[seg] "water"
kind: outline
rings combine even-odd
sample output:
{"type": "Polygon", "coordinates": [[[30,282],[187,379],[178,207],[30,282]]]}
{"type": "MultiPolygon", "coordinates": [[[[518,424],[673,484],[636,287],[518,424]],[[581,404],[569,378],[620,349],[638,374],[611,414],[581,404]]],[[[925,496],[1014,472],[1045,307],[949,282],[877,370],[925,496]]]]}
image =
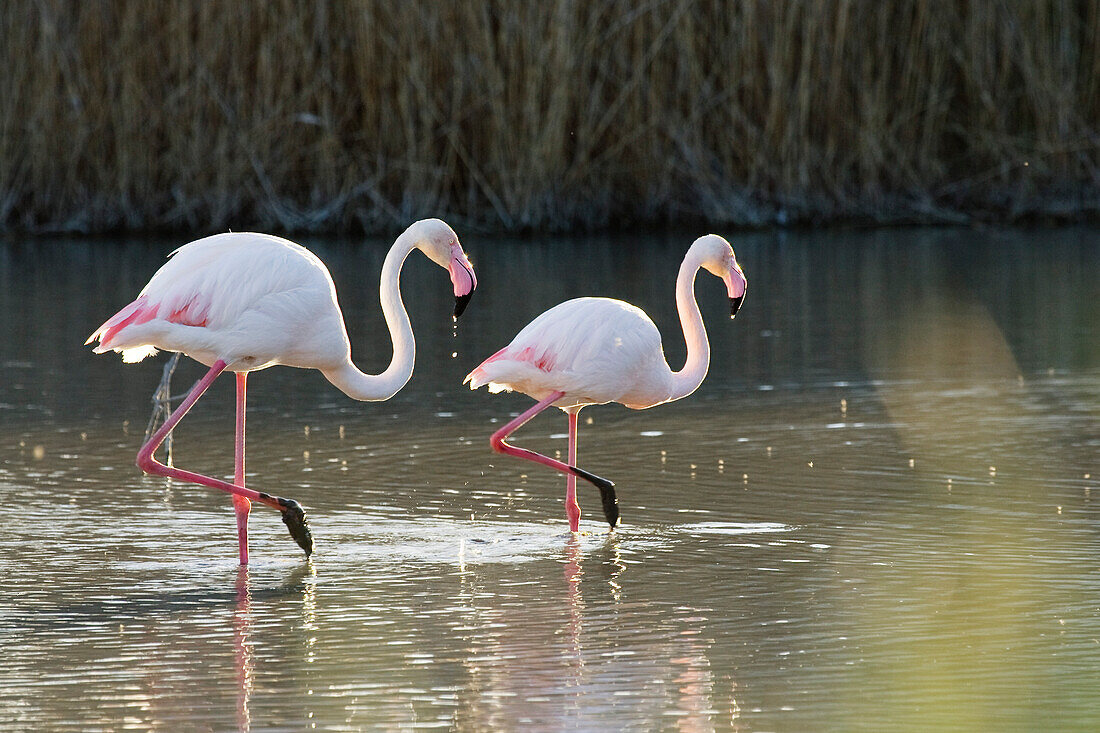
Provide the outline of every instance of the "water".
{"type": "MultiPolygon", "coordinates": [[[[311,371],[272,368],[250,379],[249,482],[305,504],[319,547],[308,564],[271,510],[253,510],[251,567],[238,569],[230,502],[213,492],[142,477],[134,466],[163,357],[133,366],[80,347],[95,326],[133,296],[177,241],[31,241],[0,246],[0,497],[7,519],[0,540],[0,730],[214,729],[705,730],[1095,730],[1100,724],[1100,575],[1097,571],[1100,423],[1100,231],[1067,229],[1030,231],[930,230],[739,235],[734,243],[751,283],[747,300],[731,324],[721,283],[702,273],[696,285],[714,349],[710,374],[695,396],[645,412],[599,406],[581,412],[580,464],[617,481],[624,524],[608,535],[595,491],[581,483],[582,537],[568,537],[559,475],[489,451],[488,434],[531,401],[460,388],[462,376],[538,312],[568,297],[598,293],[631,300],[655,317],[674,367],[684,359],[672,299],[673,274],[692,235],[516,242],[463,237],[482,283],[453,339],[447,276],[415,254],[402,282],[418,340],[417,373],[404,391],[387,403],[356,404],[311,371]]],[[[307,239],[334,271],[358,363],[379,372],[390,357],[375,296],[383,246],[307,239]]],[[[176,431],[175,464],[222,475],[232,472],[233,381],[224,378],[176,431]]],[[[518,444],[564,453],[565,417],[546,413],[517,435],[518,444]]],[[[184,362],[175,380],[182,392],[203,370],[184,362]]]]}

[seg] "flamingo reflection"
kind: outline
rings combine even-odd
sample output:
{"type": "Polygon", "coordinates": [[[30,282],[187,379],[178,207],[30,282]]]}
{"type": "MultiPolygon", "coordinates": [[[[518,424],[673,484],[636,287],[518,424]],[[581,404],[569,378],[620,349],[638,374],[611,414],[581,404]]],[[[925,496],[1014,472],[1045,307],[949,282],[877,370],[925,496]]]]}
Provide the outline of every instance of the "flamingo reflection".
{"type": "Polygon", "coordinates": [[[659,718],[669,721],[671,729],[689,732],[738,727],[739,708],[733,697],[734,681],[716,674],[710,658],[715,639],[708,631],[712,609],[648,602],[643,588],[622,583],[627,566],[618,535],[608,535],[602,543],[592,543],[590,537],[570,535],[557,556],[562,568],[557,590],[550,574],[538,582],[518,582],[501,586],[481,583],[479,571],[461,562],[463,627],[468,632],[462,657],[467,677],[452,724],[459,728],[546,730],[606,728],[609,721],[626,728],[659,718]],[[631,588],[637,597],[622,600],[631,588]]]}

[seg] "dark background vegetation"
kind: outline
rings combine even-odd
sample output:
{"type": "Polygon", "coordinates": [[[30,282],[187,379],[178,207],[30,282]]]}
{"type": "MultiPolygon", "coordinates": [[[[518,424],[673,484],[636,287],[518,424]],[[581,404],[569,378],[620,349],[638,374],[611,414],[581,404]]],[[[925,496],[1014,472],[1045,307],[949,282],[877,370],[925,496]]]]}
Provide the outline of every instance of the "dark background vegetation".
{"type": "Polygon", "coordinates": [[[594,229],[691,222],[748,226],[839,221],[902,222],[1094,218],[1100,210],[1100,6],[1095,0],[834,0],[718,2],[711,0],[606,0],[423,2],[199,2],[6,0],[0,14],[0,230],[42,232],[254,228],[287,231],[380,231],[432,214],[464,226],[513,231],[594,229]]]}

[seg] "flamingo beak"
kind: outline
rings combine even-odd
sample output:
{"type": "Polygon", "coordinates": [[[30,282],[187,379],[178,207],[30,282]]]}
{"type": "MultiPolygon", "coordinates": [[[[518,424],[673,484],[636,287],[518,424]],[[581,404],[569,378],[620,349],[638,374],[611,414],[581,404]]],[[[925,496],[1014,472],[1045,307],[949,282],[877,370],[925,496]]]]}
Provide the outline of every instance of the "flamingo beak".
{"type": "Polygon", "coordinates": [[[472,266],[465,254],[454,256],[448,267],[454,290],[455,302],[454,315],[456,319],[461,316],[468,304],[473,292],[476,288],[477,282],[472,266]]]}
{"type": "Polygon", "coordinates": [[[731,315],[731,320],[735,317],[741,306],[744,299],[747,288],[747,281],[740,269],[735,267],[729,271],[723,279],[726,283],[730,301],[731,315]]]}

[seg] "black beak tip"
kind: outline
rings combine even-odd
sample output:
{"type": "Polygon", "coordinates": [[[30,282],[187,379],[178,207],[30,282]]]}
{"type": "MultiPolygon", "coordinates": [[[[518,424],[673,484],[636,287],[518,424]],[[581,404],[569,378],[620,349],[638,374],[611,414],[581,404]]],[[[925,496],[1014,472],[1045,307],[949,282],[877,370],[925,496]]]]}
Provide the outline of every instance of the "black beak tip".
{"type": "Polygon", "coordinates": [[[458,296],[455,297],[455,306],[453,315],[456,319],[461,316],[465,310],[472,296],[472,292],[464,295],[458,296]]]}
{"type": "Polygon", "coordinates": [[[731,320],[735,317],[739,310],[744,299],[744,296],[740,296],[742,297],[730,298],[730,304],[731,320]]]}

